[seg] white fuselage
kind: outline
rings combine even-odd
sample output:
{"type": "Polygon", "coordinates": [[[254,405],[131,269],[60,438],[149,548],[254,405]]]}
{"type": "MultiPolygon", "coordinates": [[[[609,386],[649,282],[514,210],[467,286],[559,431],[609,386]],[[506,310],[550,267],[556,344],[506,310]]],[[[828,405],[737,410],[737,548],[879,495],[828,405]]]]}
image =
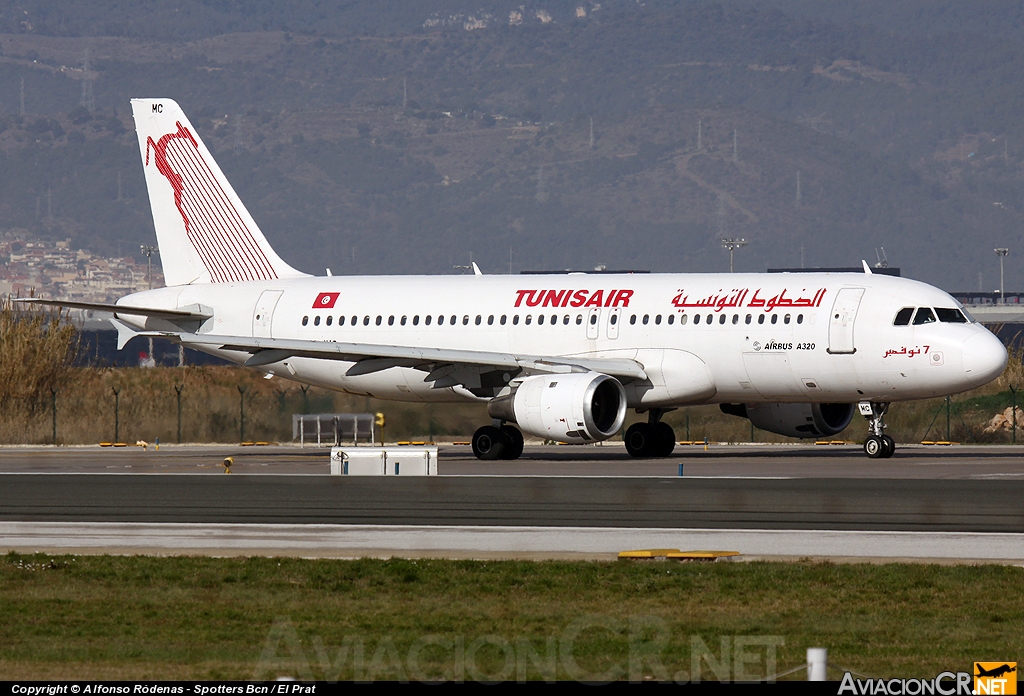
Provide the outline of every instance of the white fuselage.
{"type": "MultiPolygon", "coordinates": [[[[976,387],[996,377],[1006,364],[1005,348],[988,330],[974,322],[894,326],[894,316],[904,307],[958,308],[949,294],[920,282],[875,274],[799,274],[574,274],[502,276],[369,276],[323,277],[168,287],[127,296],[119,304],[171,309],[199,305],[213,312],[200,332],[231,336],[484,351],[529,355],[625,358],[641,363],[658,389],[631,393],[629,407],[713,403],[897,401],[947,395],[976,387]]],[[[345,376],[352,362],[304,358],[292,358],[258,368],[285,378],[352,393],[403,401],[453,401],[478,398],[461,388],[432,388],[418,368],[394,367],[369,374],[345,376]]],[[[243,363],[250,354],[210,350],[230,360],[243,363]]]]}

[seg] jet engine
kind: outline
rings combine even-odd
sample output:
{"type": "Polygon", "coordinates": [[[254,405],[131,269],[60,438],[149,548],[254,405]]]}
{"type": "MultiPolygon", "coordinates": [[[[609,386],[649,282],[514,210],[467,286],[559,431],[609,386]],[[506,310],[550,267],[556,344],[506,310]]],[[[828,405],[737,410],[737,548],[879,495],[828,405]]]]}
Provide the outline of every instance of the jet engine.
{"type": "Polygon", "coordinates": [[[748,418],[757,428],[786,436],[802,438],[829,436],[837,434],[846,428],[852,420],[856,404],[768,403],[747,405],[743,404],[721,404],[720,409],[727,414],[748,418]]]}
{"type": "Polygon", "coordinates": [[[626,410],[626,395],[623,387],[614,377],[594,372],[549,375],[536,375],[522,379],[512,393],[494,398],[488,403],[488,412],[491,417],[518,424],[522,430],[535,436],[567,443],[579,443],[605,440],[618,432],[624,422],[626,410]]]}

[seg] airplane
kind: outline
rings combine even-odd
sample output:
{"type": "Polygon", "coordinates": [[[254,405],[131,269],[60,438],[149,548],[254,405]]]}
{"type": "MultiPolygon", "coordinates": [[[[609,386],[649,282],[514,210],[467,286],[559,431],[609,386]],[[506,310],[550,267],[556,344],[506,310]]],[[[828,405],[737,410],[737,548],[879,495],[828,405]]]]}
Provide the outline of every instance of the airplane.
{"type": "Polygon", "coordinates": [[[977,665],[977,672],[976,677],[995,677],[997,678],[1016,671],[1016,667],[1012,667],[1007,663],[989,670],[987,670],[977,665]]]}
{"type": "Polygon", "coordinates": [[[690,405],[719,404],[723,412],[748,419],[761,430],[799,438],[820,438],[842,432],[858,411],[870,425],[863,451],[871,458],[892,457],[896,443],[884,432],[886,411],[893,402],[946,396],[986,384],[1003,372],[1008,356],[1003,344],[946,292],[918,281],[873,273],[864,262],[864,273],[720,274],[573,273],[536,275],[483,275],[475,264],[470,276],[312,276],[290,267],[271,247],[178,104],[169,98],[131,100],[166,286],[121,297],[115,304],[30,300],[39,304],[113,312],[120,350],[133,335],[160,336],[274,376],[344,392],[401,402],[485,402],[492,422],[477,429],[472,440],[474,455],[485,460],[519,458],[525,435],[571,444],[595,443],[619,434],[629,408],[648,417],[625,430],[625,449],[634,457],[668,457],[677,442],[673,429],[661,419],[669,411],[690,405]]]}

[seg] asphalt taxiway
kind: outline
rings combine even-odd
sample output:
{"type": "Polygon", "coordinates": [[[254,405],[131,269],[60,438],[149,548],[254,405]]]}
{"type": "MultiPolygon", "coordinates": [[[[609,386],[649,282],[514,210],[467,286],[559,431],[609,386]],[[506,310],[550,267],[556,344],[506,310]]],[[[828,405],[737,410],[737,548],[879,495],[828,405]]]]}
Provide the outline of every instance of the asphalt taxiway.
{"type": "Polygon", "coordinates": [[[731,548],[756,557],[828,557],[1024,561],[1024,447],[905,447],[891,460],[867,460],[857,446],[682,446],[669,459],[637,461],[612,444],[601,448],[531,447],[516,462],[478,462],[466,446],[442,447],[437,477],[330,477],[327,450],[286,447],[163,447],[159,452],[137,448],[0,448],[0,545],[3,549],[140,553],[283,553],[324,556],[393,555],[403,554],[496,557],[602,557],[628,547],[731,548]],[[226,475],[220,462],[233,455],[232,474],[226,475]]]}

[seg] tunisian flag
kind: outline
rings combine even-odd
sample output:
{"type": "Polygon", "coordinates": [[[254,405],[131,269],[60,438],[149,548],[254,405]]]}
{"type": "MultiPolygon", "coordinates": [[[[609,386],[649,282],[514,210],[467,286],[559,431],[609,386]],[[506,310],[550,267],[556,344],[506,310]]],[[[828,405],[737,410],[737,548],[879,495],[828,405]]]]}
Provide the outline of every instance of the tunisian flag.
{"type": "Polygon", "coordinates": [[[313,309],[329,309],[334,308],[336,302],[340,294],[337,292],[321,292],[316,298],[312,306],[313,309]]]}

